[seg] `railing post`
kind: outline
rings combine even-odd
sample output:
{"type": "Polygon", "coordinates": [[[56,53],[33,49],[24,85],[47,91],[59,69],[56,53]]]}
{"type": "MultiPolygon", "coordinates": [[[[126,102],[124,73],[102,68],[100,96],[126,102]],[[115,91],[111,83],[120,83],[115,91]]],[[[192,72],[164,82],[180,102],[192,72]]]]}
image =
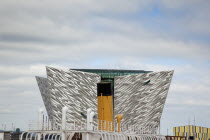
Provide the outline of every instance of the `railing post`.
{"type": "MultiPolygon", "coordinates": [[[[43,128],[43,110],[41,107],[38,112],[38,130],[42,130],[43,128]]],[[[37,136],[37,140],[41,140],[41,133],[38,133],[37,136]]]]}
{"type": "Polygon", "coordinates": [[[66,106],[62,108],[62,140],[66,140],[66,136],[65,132],[66,128],[66,116],[68,109],[66,106]]]}
{"type": "Polygon", "coordinates": [[[90,121],[89,119],[90,125],[90,130],[93,130],[93,118],[95,114],[96,113],[92,112],[90,114],[90,119],[89,117],[90,121]]]}
{"type": "Polygon", "coordinates": [[[90,125],[90,120],[91,116],[90,115],[92,111],[89,107],[87,110],[87,130],[90,130],[91,126],[90,125]]]}
{"type": "Polygon", "coordinates": [[[43,110],[44,109],[40,108],[38,114],[38,130],[42,130],[43,128],[43,110]]]}

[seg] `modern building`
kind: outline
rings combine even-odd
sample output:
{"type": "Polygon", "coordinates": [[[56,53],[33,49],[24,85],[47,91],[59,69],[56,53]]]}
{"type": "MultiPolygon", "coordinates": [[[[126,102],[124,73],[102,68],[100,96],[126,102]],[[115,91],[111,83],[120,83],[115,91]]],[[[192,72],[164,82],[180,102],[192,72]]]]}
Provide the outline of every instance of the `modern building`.
{"type": "Polygon", "coordinates": [[[210,128],[203,127],[199,126],[191,125],[188,125],[184,126],[174,127],[173,130],[174,136],[185,136],[193,140],[209,140],[210,138],[210,128]]]}
{"type": "Polygon", "coordinates": [[[122,127],[133,126],[135,130],[139,131],[143,131],[148,133],[152,133],[150,128],[155,128],[159,127],[160,121],[161,116],[171,81],[173,75],[173,71],[167,71],[155,72],[139,70],[128,70],[88,69],[75,69],[63,70],[55,68],[50,67],[46,67],[47,74],[47,78],[40,77],[36,77],[39,88],[50,120],[51,122],[59,124],[61,121],[61,113],[62,107],[66,106],[69,108],[70,112],[67,113],[68,122],[85,122],[85,119],[82,114],[85,114],[87,109],[90,108],[97,114],[97,84],[101,82],[111,82],[114,93],[113,99],[114,107],[113,119],[117,114],[123,114],[122,127]]]}

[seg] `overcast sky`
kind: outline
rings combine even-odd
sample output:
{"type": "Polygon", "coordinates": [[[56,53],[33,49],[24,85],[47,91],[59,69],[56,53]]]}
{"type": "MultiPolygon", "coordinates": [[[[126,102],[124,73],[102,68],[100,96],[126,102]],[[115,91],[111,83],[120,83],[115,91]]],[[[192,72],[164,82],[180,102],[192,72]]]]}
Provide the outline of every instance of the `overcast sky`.
{"type": "Polygon", "coordinates": [[[210,1],[205,0],[114,0],[24,0],[1,0],[0,3],[0,130],[3,124],[7,124],[7,129],[11,129],[11,123],[22,129],[28,129],[28,120],[37,120],[37,111],[40,107],[44,107],[43,102],[35,79],[35,75],[46,76],[45,65],[64,69],[71,68],[89,68],[134,69],[157,71],[168,70],[175,70],[174,75],[162,117],[161,122],[161,133],[166,134],[168,127],[169,133],[173,126],[192,124],[195,116],[195,125],[210,127],[210,29],[210,1]]]}

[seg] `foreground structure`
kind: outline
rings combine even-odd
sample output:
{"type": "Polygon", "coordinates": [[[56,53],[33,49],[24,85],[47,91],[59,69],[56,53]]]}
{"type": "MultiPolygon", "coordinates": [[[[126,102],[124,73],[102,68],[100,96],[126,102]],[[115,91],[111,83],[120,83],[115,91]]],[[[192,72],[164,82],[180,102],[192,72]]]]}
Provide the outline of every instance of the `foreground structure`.
{"type": "Polygon", "coordinates": [[[45,129],[52,130],[65,130],[65,132],[72,130],[89,130],[94,131],[91,133],[99,133],[99,131],[103,131],[104,133],[115,134],[117,130],[123,135],[125,135],[125,139],[129,135],[149,135],[153,136],[159,134],[160,120],[163,109],[169,88],[173,73],[173,71],[167,71],[155,72],[139,70],[105,70],[85,69],[63,70],[46,66],[47,78],[36,77],[37,82],[44,102],[47,112],[48,119],[46,119],[47,125],[45,129]],[[69,126],[62,129],[62,120],[64,115],[66,115],[65,122],[69,126]],[[120,122],[115,121],[115,117],[120,115],[123,116],[120,122]],[[62,107],[66,107],[68,110],[66,114],[62,114],[62,107]],[[91,109],[92,115],[88,117],[88,109],[91,109]],[[88,123],[92,120],[88,119],[93,119],[89,129],[88,123]],[[109,85],[111,86],[104,86],[109,85]]]}

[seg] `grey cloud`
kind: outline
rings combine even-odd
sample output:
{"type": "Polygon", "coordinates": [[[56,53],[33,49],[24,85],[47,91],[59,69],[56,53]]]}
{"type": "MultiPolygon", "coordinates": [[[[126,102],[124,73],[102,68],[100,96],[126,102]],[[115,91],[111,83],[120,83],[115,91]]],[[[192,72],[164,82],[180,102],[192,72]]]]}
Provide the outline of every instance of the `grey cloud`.
{"type": "MultiPolygon", "coordinates": [[[[98,38],[94,41],[71,45],[63,46],[59,45],[55,46],[48,45],[44,45],[42,51],[42,47],[40,47],[40,52],[38,53],[34,51],[27,51],[29,52],[10,50],[3,50],[0,52],[1,56],[0,57],[4,57],[4,59],[1,59],[2,63],[4,63],[6,58],[7,63],[15,60],[19,60],[20,64],[22,62],[27,63],[27,61],[31,62],[35,61],[40,62],[51,62],[51,60],[62,61],[67,61],[71,62],[72,60],[75,61],[89,60],[93,58],[104,57],[108,54],[108,55],[118,59],[124,56],[129,56],[134,57],[137,59],[145,57],[158,57],[162,58],[167,57],[171,57],[175,58],[177,57],[185,59],[200,60],[210,60],[208,53],[210,48],[204,46],[201,50],[199,44],[190,44],[182,42],[169,41],[165,40],[159,40],[155,39],[151,42],[150,40],[133,40],[132,38],[119,36],[118,35],[114,36],[110,35],[110,37],[104,38],[98,38]],[[94,56],[90,55],[94,52],[94,56]],[[114,55],[117,54],[119,55],[114,55]]],[[[37,47],[42,46],[37,44],[37,47]]],[[[29,45],[35,46],[30,43],[29,45]]]]}
{"type": "MultiPolygon", "coordinates": [[[[5,43],[0,46],[5,49],[1,52],[2,59],[1,63],[13,63],[13,61],[18,60],[24,63],[36,62],[43,63],[50,63],[50,60],[56,59],[56,61],[72,60],[77,61],[90,60],[93,58],[92,53],[95,52],[95,57],[105,57],[105,54],[108,54],[115,58],[117,53],[122,55],[117,58],[127,55],[141,59],[144,57],[162,57],[162,58],[171,56],[186,59],[209,59],[208,51],[210,51],[208,45],[196,42],[188,42],[181,40],[177,40],[165,38],[162,35],[147,28],[141,23],[133,21],[127,22],[126,19],[120,19],[113,17],[99,18],[92,13],[94,8],[100,11],[100,7],[106,7],[101,11],[108,11],[112,6],[116,6],[117,2],[112,3],[110,1],[100,4],[94,1],[87,5],[80,1],[75,1],[71,2],[65,1],[57,3],[53,1],[47,10],[43,7],[44,4],[49,2],[40,3],[33,1],[16,3],[4,1],[2,5],[21,7],[18,11],[24,13],[15,16],[10,14],[7,18],[4,16],[7,20],[2,20],[2,29],[0,35],[1,41],[5,43]],[[76,7],[79,5],[84,6],[87,11],[90,11],[90,15],[85,13],[77,17],[74,13],[63,11],[61,9],[70,9],[74,12],[75,8],[68,7],[69,4],[76,7]],[[69,17],[68,16],[74,15],[75,16],[63,19],[58,23],[59,17],[55,15],[57,19],[56,21],[49,17],[56,11],[60,12],[60,10],[63,12],[61,15],[69,17]],[[47,14],[43,13],[43,17],[36,16],[36,12],[41,9],[42,10],[46,10],[47,14]],[[105,27],[105,31],[101,31],[93,27],[98,25],[101,25],[105,27]],[[12,50],[13,45],[16,46],[19,44],[18,49],[23,51],[12,50]],[[27,49],[23,49],[19,46],[27,46],[27,49]],[[33,48],[40,48],[40,50],[33,51],[33,48]],[[15,18],[15,22],[12,22],[13,18],[15,18]],[[11,48],[8,50],[5,48],[7,47],[11,48]]],[[[138,8],[142,1],[127,2],[123,1],[121,5],[133,6],[138,8]]],[[[125,9],[118,8],[125,12],[129,9],[133,12],[131,8],[125,9]]],[[[149,1],[146,5],[151,4],[149,1]]],[[[184,7],[178,6],[179,9],[184,7]]]]}

